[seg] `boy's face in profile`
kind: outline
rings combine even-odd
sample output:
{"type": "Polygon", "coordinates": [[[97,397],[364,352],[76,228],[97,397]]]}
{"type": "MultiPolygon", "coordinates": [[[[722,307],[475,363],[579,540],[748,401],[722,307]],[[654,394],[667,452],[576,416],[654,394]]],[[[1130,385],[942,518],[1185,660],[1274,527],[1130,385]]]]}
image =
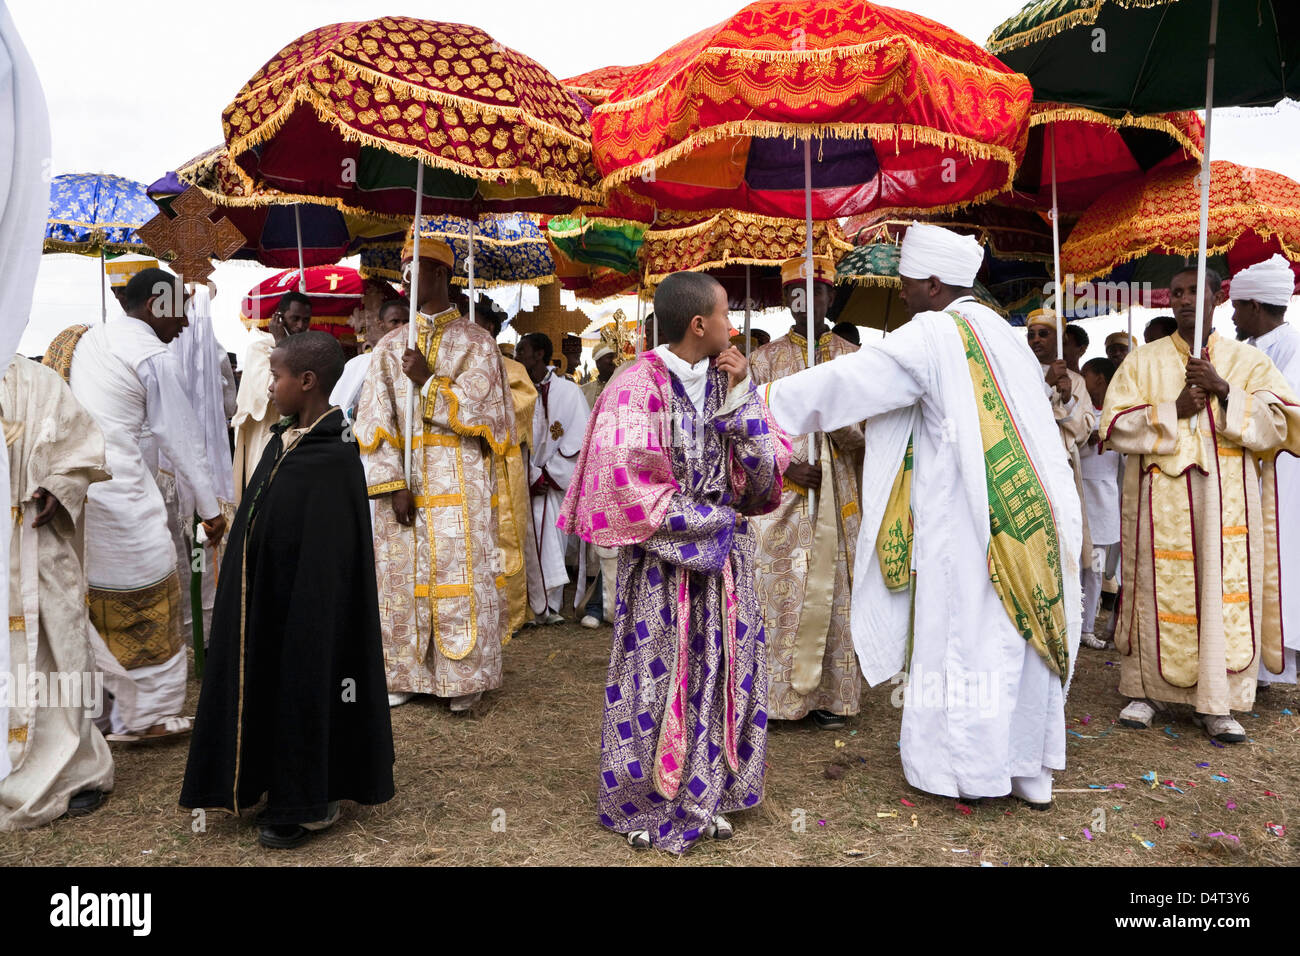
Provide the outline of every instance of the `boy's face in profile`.
{"type": "Polygon", "coordinates": [[[302,409],[305,401],[305,392],[301,376],[296,376],[283,360],[283,352],[279,349],[273,349],[269,359],[270,372],[270,382],[268,388],[268,395],[282,417],[296,416],[302,409]]]}
{"type": "Polygon", "coordinates": [[[1085,369],[1082,374],[1087,390],[1095,407],[1099,408],[1103,406],[1108,383],[1104,376],[1090,369],[1085,369]]]}
{"type": "Polygon", "coordinates": [[[728,316],[728,297],[724,288],[719,284],[715,286],[714,308],[708,315],[702,316],[704,327],[704,336],[702,345],[708,357],[715,357],[731,346],[730,338],[733,332],[728,316]]]}

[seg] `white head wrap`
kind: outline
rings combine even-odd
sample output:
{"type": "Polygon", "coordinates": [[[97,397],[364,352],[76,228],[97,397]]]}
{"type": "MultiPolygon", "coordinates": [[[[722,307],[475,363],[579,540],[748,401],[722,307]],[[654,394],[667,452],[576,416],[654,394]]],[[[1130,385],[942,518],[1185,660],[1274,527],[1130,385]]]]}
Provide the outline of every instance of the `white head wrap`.
{"type": "Polygon", "coordinates": [[[592,358],[593,363],[599,361],[604,355],[614,355],[614,351],[609,345],[603,344],[599,344],[593,353],[592,358]]]}
{"type": "Polygon", "coordinates": [[[925,279],[934,276],[947,285],[963,288],[971,287],[984,258],[982,246],[975,238],[961,235],[938,226],[913,222],[907,229],[901,246],[899,275],[913,279],[925,279]]]}
{"type": "Polygon", "coordinates": [[[1230,298],[1234,301],[1254,301],[1273,306],[1286,306],[1289,302],[1295,283],[1295,276],[1288,261],[1282,255],[1274,254],[1271,258],[1242,270],[1231,279],[1230,298]]]}

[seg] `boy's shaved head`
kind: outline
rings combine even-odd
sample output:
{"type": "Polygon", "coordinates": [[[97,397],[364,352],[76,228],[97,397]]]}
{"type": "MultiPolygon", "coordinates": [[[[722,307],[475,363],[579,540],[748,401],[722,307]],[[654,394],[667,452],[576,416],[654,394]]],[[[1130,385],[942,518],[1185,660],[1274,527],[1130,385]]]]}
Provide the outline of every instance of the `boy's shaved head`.
{"type": "Polygon", "coordinates": [[[342,374],[345,358],[341,347],[336,339],[327,332],[313,330],[286,337],[275,349],[281,356],[281,360],[296,377],[309,370],[315,373],[322,392],[328,395],[342,374]]]}
{"type": "Polygon", "coordinates": [[[654,314],[657,320],[661,343],[674,344],[682,340],[692,319],[697,315],[706,316],[713,311],[721,285],[715,278],[704,273],[694,272],[677,272],[668,276],[657,286],[654,296],[654,314]]]}

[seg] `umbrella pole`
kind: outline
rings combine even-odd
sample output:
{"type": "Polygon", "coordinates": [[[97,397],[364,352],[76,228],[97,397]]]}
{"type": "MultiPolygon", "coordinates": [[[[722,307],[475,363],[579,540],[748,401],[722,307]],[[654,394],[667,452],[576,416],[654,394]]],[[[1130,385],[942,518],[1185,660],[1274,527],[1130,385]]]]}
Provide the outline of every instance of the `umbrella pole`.
{"type": "MultiPolygon", "coordinates": [[[[1200,197],[1196,305],[1194,336],[1194,343],[1189,343],[1189,356],[1201,356],[1204,331],[1203,326],[1206,274],[1209,192],[1211,168],[1210,163],[1211,128],[1213,101],[1215,50],[1217,35],[1218,0],[1211,0],[1208,51],[1207,49],[1205,133],[1200,180],[1200,197]]],[[[1190,417],[1189,428],[1194,433],[1199,429],[1199,415],[1195,413],[1190,417]]]]}
{"type": "Polygon", "coordinates": [[[101,283],[101,321],[106,322],[107,313],[105,284],[106,282],[106,269],[104,253],[101,247],[99,258],[100,259],[101,271],[100,279],[101,283]]]}
{"type": "MultiPolygon", "coordinates": [[[[413,222],[413,253],[410,296],[408,316],[407,348],[416,348],[416,339],[418,284],[420,261],[420,240],[423,187],[423,163],[417,159],[415,214],[413,222]]],[[[413,415],[418,392],[414,387],[410,387],[405,410],[404,441],[404,469],[408,490],[410,486],[412,466],[413,415]]]]}
{"type": "Polygon", "coordinates": [[[294,203],[294,210],[295,226],[299,275],[299,292],[305,294],[306,290],[305,285],[305,279],[304,258],[302,236],[300,220],[300,204],[294,203]]]}
{"type": "Polygon", "coordinates": [[[1059,236],[1059,214],[1057,194],[1057,180],[1055,134],[1055,122],[1049,125],[1051,168],[1052,202],[1051,214],[1054,264],[1054,276],[1055,286],[1054,303],[1056,315],[1057,347],[1057,360],[1063,359],[1063,310],[1061,288],[1060,237],[1059,236]]]}
{"type": "Polygon", "coordinates": [[[745,304],[744,327],[745,349],[746,357],[751,353],[751,315],[752,307],[751,284],[751,265],[745,264],[745,304]]]}
{"type": "Polygon", "coordinates": [[[1190,344],[1190,354],[1200,357],[1204,333],[1203,324],[1205,290],[1209,195],[1211,169],[1210,162],[1210,151],[1214,80],[1215,54],[1219,0],[1211,0],[1206,80],[1205,137],[1200,178],[1200,195],[1195,338],[1195,342],[1190,344]]]}
{"type": "Polygon", "coordinates": [[[475,289],[474,280],[475,276],[474,269],[475,264],[474,255],[475,221],[471,218],[469,228],[468,250],[467,259],[468,291],[469,311],[468,315],[471,323],[475,322],[475,289]]]}
{"type": "MultiPolygon", "coordinates": [[[[811,165],[811,133],[804,140],[804,185],[806,238],[805,249],[805,312],[807,328],[807,367],[812,368],[815,362],[816,337],[813,298],[814,271],[813,256],[814,250],[812,212],[811,165]]],[[[814,467],[817,463],[817,444],[815,434],[808,437],[808,463],[814,467]]],[[[807,495],[809,516],[816,513],[816,492],[810,488],[807,495]]]]}

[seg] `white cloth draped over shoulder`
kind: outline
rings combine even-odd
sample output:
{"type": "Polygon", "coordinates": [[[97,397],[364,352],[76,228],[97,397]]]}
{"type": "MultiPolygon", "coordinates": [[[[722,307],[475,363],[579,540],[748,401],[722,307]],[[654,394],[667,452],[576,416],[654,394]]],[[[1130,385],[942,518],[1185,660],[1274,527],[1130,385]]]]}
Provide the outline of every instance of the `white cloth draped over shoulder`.
{"type": "MultiPolygon", "coordinates": [[[[1264,667],[1260,667],[1258,676],[1261,683],[1273,682],[1296,683],[1300,660],[1300,461],[1288,454],[1281,454],[1276,462],[1280,584],[1284,671],[1280,674],[1272,674],[1264,667]]],[[[1249,343],[1262,350],[1272,360],[1295,392],[1300,395],[1300,329],[1289,323],[1285,323],[1265,335],[1250,339],[1249,343]]],[[[1232,289],[1235,298],[1238,279],[1234,277],[1232,289]]]]}
{"type": "MultiPolygon", "coordinates": [[[[49,116],[38,75],[6,8],[0,3],[0,249],[4,250],[4,282],[0,284],[0,376],[8,367],[30,315],[32,296],[42,249],[41,239],[49,207],[48,163],[50,154],[49,116]]],[[[5,687],[10,670],[7,644],[0,642],[0,727],[8,727],[5,687]]],[[[9,499],[7,450],[0,445],[0,501],[9,499]]],[[[11,529],[7,522],[0,522],[0,556],[7,576],[11,529]]],[[[0,780],[9,775],[10,763],[4,748],[0,746],[0,780]]],[[[7,591],[0,589],[0,621],[9,616],[7,591]]]]}
{"type": "Polygon", "coordinates": [[[537,561],[528,561],[530,606],[535,614],[559,612],[564,587],[569,581],[565,558],[567,536],[556,527],[559,512],[574,471],[585,434],[590,411],[581,389],[576,383],[549,372],[537,386],[538,396],[534,412],[529,479],[530,488],[545,474],[554,485],[539,493],[534,491],[531,498],[534,540],[530,543],[537,561]]]}
{"type": "MultiPolygon", "coordinates": [[[[1015,778],[1041,778],[1065,763],[1064,703],[1066,687],[1013,627],[988,577],[989,505],[981,431],[965,349],[955,320],[944,312],[929,312],[854,354],[780,380],[769,386],[768,399],[775,421],[790,434],[833,430],[867,418],[862,495],[863,511],[853,579],[852,632],[863,675],[873,687],[909,668],[912,678],[904,703],[900,746],[906,778],[913,786],[937,794],[972,797],[1007,795],[1015,778]],[[877,560],[876,536],[910,436],[913,440],[912,506],[914,529],[915,596],[887,589],[877,560]],[[911,661],[906,658],[909,634],[915,635],[911,661]]],[[[968,296],[948,306],[965,318],[980,341],[1028,453],[1051,501],[1059,540],[1072,671],[1079,642],[1081,511],[1073,475],[1042,385],[1040,369],[1020,332],[968,296]]]]}
{"type": "Polygon", "coordinates": [[[275,341],[270,334],[254,330],[246,350],[236,400],[236,409],[231,421],[235,434],[235,445],[233,457],[233,488],[236,505],[242,497],[243,491],[271,437],[271,426],[280,419],[269,398],[268,389],[270,380],[269,359],[275,341]]]}

